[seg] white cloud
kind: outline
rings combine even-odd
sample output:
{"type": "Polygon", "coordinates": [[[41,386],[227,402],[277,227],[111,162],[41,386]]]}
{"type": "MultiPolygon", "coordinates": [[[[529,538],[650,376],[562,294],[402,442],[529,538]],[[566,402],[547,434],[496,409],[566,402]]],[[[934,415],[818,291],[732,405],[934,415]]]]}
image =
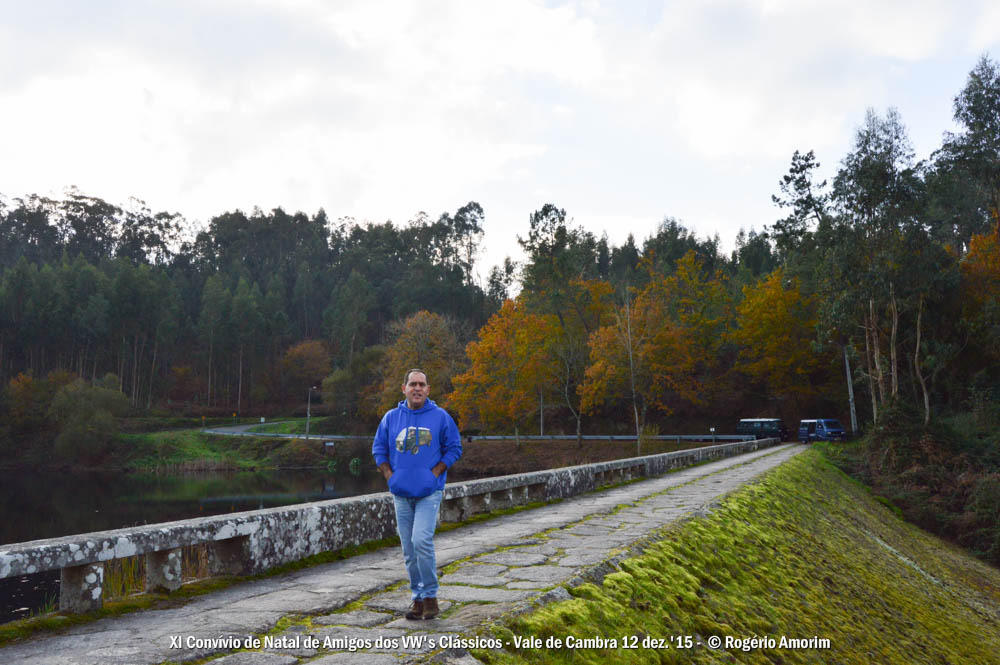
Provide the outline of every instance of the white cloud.
{"type": "MultiPolygon", "coordinates": [[[[865,2],[758,0],[625,4],[575,0],[551,7],[538,0],[423,2],[228,1],[160,5],[20,3],[0,28],[0,59],[18,66],[0,72],[0,193],[57,192],[69,184],[120,203],[130,195],[201,219],[235,207],[325,208],[331,217],[403,221],[422,209],[435,216],[475,199],[485,206],[491,235],[486,261],[497,247],[516,248],[512,234],[525,231],[528,214],[550,200],[598,234],[606,223],[610,235],[675,215],[707,236],[719,230],[725,243],[738,226],[761,226],[777,215],[768,201],[794,149],[814,149],[828,167],[841,158],[866,107],[896,104],[900,85],[950,101],[981,50],[1000,45],[997,3],[865,2]]],[[[920,132],[938,136],[943,127],[920,132]]]]}

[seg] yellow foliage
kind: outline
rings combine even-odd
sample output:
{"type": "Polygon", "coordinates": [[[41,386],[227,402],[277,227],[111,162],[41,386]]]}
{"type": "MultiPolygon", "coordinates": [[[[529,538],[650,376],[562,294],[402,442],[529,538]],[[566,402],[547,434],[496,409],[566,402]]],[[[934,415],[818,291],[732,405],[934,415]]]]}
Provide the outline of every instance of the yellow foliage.
{"type": "Polygon", "coordinates": [[[507,300],[480,331],[478,340],[470,343],[466,350],[470,363],[468,370],[454,378],[455,391],[449,395],[448,404],[457,410],[463,427],[476,420],[490,428],[504,428],[531,413],[546,377],[545,371],[549,356],[549,344],[558,325],[554,316],[529,314],[521,301],[507,300]]]}
{"type": "Polygon", "coordinates": [[[969,251],[961,265],[962,289],[966,299],[977,310],[983,309],[988,303],[1000,299],[1000,231],[994,229],[990,235],[972,235],[969,251]]]}
{"type": "Polygon", "coordinates": [[[387,350],[382,362],[376,411],[379,415],[397,404],[403,397],[401,390],[405,372],[412,368],[420,368],[424,370],[432,390],[430,397],[436,401],[451,390],[453,376],[462,369],[464,362],[461,346],[448,320],[442,315],[421,310],[402,321],[395,322],[389,326],[388,335],[394,340],[387,350]]]}
{"type": "Polygon", "coordinates": [[[798,281],[793,279],[786,285],[783,271],[779,268],[754,285],[743,287],[743,300],[738,307],[738,326],[731,337],[740,347],[739,369],[749,376],[766,384],[773,395],[785,397],[806,397],[815,395],[816,391],[809,376],[819,368],[820,360],[812,350],[811,342],[816,321],[814,302],[801,294],[798,281]]]}
{"type": "Polygon", "coordinates": [[[669,415],[680,402],[700,403],[706,390],[708,373],[714,365],[731,306],[722,276],[707,277],[693,250],[679,260],[674,274],[666,277],[651,271],[650,281],[631,303],[626,303],[615,312],[614,319],[594,332],[590,339],[591,360],[581,392],[583,410],[589,413],[615,395],[630,395],[639,410],[651,405],[669,415]]]}

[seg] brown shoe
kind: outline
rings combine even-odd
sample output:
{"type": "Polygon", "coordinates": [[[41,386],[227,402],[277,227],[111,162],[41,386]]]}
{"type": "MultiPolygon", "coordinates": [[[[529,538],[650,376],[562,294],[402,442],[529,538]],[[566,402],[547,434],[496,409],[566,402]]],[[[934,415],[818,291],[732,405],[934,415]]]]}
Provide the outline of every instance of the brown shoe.
{"type": "Polygon", "coordinates": [[[423,600],[419,599],[414,599],[409,609],[405,614],[405,618],[409,620],[420,620],[424,617],[425,605],[423,600]]]}
{"type": "Polygon", "coordinates": [[[422,618],[425,620],[434,619],[439,613],[439,606],[436,598],[425,598],[423,601],[423,613],[422,618]]]}

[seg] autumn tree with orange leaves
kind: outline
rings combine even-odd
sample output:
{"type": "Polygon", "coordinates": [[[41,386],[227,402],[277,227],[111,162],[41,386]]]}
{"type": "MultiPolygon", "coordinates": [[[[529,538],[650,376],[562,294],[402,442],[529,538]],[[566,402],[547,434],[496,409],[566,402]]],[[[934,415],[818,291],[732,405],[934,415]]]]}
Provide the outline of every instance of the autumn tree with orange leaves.
{"type": "Polygon", "coordinates": [[[550,361],[547,366],[549,380],[553,390],[574,419],[578,447],[582,443],[582,420],[585,413],[583,386],[586,380],[586,372],[590,362],[590,339],[595,332],[608,323],[613,312],[612,299],[613,287],[607,281],[574,279],[569,282],[567,290],[569,306],[562,314],[550,322],[550,361]]]}
{"type": "Polygon", "coordinates": [[[466,349],[470,364],[468,370],[452,379],[456,389],[449,396],[448,405],[458,411],[463,428],[477,421],[487,428],[504,430],[512,426],[519,446],[520,442],[520,423],[536,411],[540,393],[551,389],[547,382],[549,378],[546,367],[550,357],[550,345],[557,324],[554,317],[528,313],[522,300],[507,300],[480,331],[478,340],[470,343],[466,349]]]}
{"type": "Polygon", "coordinates": [[[455,330],[455,323],[446,316],[422,310],[402,320],[395,321],[388,326],[387,331],[390,341],[380,365],[378,382],[370,388],[365,400],[372,415],[380,415],[403,399],[401,389],[405,372],[409,369],[418,367],[425,371],[432,391],[430,396],[436,401],[452,390],[452,377],[461,372],[465,366],[465,358],[455,330]]]}
{"type": "Polygon", "coordinates": [[[1000,229],[994,229],[991,234],[973,235],[968,253],[960,265],[962,298],[964,307],[963,317],[968,323],[970,327],[982,339],[989,341],[985,346],[994,358],[1000,358],[1000,335],[989,332],[1000,329],[1000,229]]]}
{"type": "Polygon", "coordinates": [[[813,349],[812,341],[815,335],[816,318],[814,300],[801,293],[799,279],[787,279],[783,270],[779,268],[756,283],[743,287],[743,299],[737,308],[737,325],[731,337],[740,347],[737,369],[761,384],[772,398],[792,400],[797,405],[819,393],[816,377],[822,366],[822,359],[813,349]]]}
{"type": "Polygon", "coordinates": [[[649,273],[649,282],[631,301],[627,300],[616,310],[613,322],[599,328],[590,338],[591,363],[581,390],[583,411],[590,412],[625,395],[631,402],[637,437],[641,434],[649,406],[669,415],[682,403],[699,404],[710,389],[711,377],[731,309],[728,293],[721,275],[709,276],[693,251],[689,251],[678,261],[674,274],[666,276],[653,272],[650,260],[644,265],[649,273]]]}

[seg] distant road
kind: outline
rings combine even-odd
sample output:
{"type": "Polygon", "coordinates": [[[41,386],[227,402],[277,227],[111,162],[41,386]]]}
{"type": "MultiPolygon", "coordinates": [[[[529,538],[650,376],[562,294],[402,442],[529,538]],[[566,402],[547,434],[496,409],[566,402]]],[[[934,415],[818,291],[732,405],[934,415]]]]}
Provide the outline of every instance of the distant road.
{"type": "MultiPolygon", "coordinates": [[[[251,423],[253,424],[234,425],[206,428],[202,428],[203,433],[232,436],[242,436],[276,438],[305,438],[305,433],[285,433],[253,432],[249,430],[255,427],[259,427],[262,423],[251,423]]],[[[363,438],[365,437],[311,433],[310,438],[329,440],[345,440],[363,438]]],[[[274,421],[263,423],[264,425],[275,425],[285,422],[296,422],[294,421],[274,421]]]]}

